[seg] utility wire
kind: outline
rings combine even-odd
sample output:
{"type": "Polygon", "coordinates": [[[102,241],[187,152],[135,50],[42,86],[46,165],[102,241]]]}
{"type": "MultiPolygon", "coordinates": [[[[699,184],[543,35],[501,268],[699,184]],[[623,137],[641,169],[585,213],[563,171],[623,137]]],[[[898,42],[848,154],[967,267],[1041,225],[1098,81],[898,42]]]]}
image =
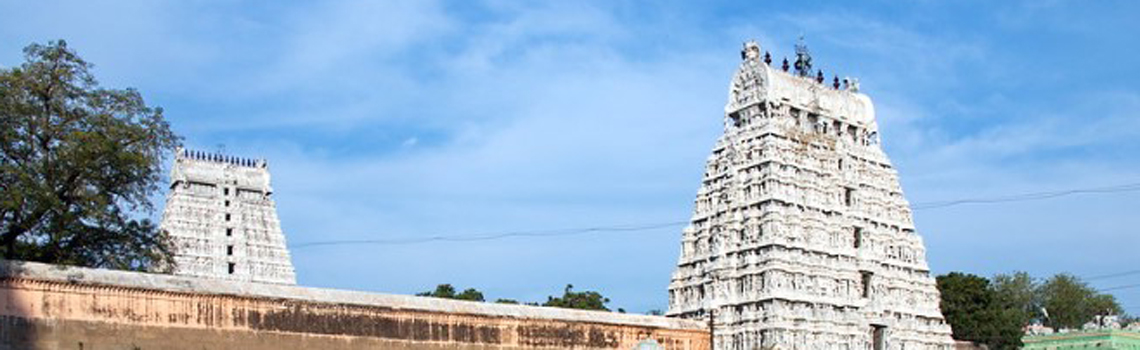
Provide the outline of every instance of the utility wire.
{"type": "Polygon", "coordinates": [[[1117,290],[1136,288],[1140,287],[1140,284],[1130,284],[1132,285],[1114,286],[1116,287],[1103,288],[1098,290],[1099,292],[1103,292],[1117,290]]]}
{"type": "MultiPolygon", "coordinates": [[[[318,241],[291,245],[292,249],[322,246],[367,244],[372,245],[391,245],[414,244],[432,242],[461,242],[494,240],[513,237],[546,237],[563,236],[602,232],[626,232],[641,231],[688,224],[688,221],[667,222],[632,225],[602,226],[570,229],[537,230],[466,235],[442,235],[418,238],[318,241]]],[[[985,197],[918,203],[912,206],[913,210],[935,209],[968,204],[985,204],[1040,200],[1079,194],[1095,194],[1140,191],[1140,182],[1111,186],[1030,193],[992,197],[985,197]]],[[[1107,278],[1132,274],[1140,274],[1140,270],[1104,276],[1096,276],[1087,279],[1107,278]]]]}
{"type": "Polygon", "coordinates": [[[467,235],[443,236],[437,236],[418,238],[389,239],[322,241],[305,243],[292,246],[292,248],[300,248],[320,246],[362,244],[371,244],[390,245],[423,243],[436,241],[451,242],[460,242],[494,240],[511,237],[549,237],[575,235],[596,232],[627,232],[642,231],[687,224],[687,220],[677,222],[657,223],[638,225],[627,225],[607,226],[567,229],[523,231],[500,233],[491,233],[467,235]]]}
{"type": "Polygon", "coordinates": [[[1135,270],[1131,271],[1128,271],[1116,273],[1101,275],[1094,276],[1083,278],[1083,280],[1087,281],[1101,279],[1106,279],[1119,277],[1133,275],[1140,274],[1140,270],[1135,270]]]}
{"type": "Polygon", "coordinates": [[[915,204],[912,209],[916,210],[929,209],[948,207],[965,204],[986,204],[1038,200],[1054,198],[1078,194],[1095,194],[1125,192],[1140,191],[1140,183],[1125,184],[1112,186],[1043,192],[1029,193],[1005,196],[976,198],[940,201],[915,204]]]}

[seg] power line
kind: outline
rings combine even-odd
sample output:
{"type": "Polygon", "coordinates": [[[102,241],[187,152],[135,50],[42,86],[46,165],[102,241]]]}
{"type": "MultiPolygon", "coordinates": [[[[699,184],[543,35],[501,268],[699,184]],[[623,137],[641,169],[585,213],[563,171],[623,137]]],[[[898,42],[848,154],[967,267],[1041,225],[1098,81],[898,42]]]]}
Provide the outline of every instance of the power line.
{"type": "Polygon", "coordinates": [[[1116,287],[1103,288],[1098,290],[1099,292],[1103,292],[1117,290],[1136,288],[1140,287],[1140,284],[1130,284],[1132,285],[1114,286],[1116,287]]]}
{"type": "Polygon", "coordinates": [[[1026,201],[1048,199],[1078,194],[1095,194],[1125,192],[1140,191],[1140,183],[1125,184],[1112,186],[1090,188],[1062,190],[1056,191],[1029,193],[1005,196],[962,199],[931,202],[916,204],[912,207],[915,210],[930,209],[947,207],[965,204],[985,204],[1026,201]]]}
{"type": "MultiPolygon", "coordinates": [[[[351,240],[319,241],[291,245],[291,249],[321,246],[366,244],[377,245],[391,245],[414,244],[440,241],[445,242],[458,242],[494,240],[513,237],[548,237],[574,235],[601,232],[623,232],[640,231],[689,224],[688,220],[637,225],[602,226],[570,229],[520,231],[514,232],[446,236],[442,235],[418,238],[351,240]]],[[[985,197],[918,203],[912,206],[913,210],[919,210],[940,208],[970,204],[986,204],[1038,200],[1054,198],[1077,194],[1093,194],[1140,191],[1140,182],[1119,185],[1091,188],[1073,189],[1045,192],[1028,193],[994,197],[985,197]]],[[[1140,274],[1140,270],[1104,276],[1095,276],[1085,280],[1114,277],[1135,274],[1140,274]]]]}
{"type": "Polygon", "coordinates": [[[656,223],[636,225],[617,225],[567,229],[522,231],[499,233],[490,233],[467,235],[437,236],[418,238],[387,239],[351,240],[327,241],[318,241],[293,245],[292,248],[302,248],[320,246],[366,244],[390,245],[423,243],[436,241],[451,242],[463,242],[493,240],[511,237],[548,237],[573,235],[596,232],[627,232],[642,231],[687,224],[687,220],[678,222],[656,223]]]}
{"type": "Polygon", "coordinates": [[[1105,279],[1126,276],[1140,274],[1140,270],[1135,270],[1131,271],[1128,271],[1116,273],[1101,275],[1083,278],[1083,280],[1087,281],[1101,279],[1105,279]]]}

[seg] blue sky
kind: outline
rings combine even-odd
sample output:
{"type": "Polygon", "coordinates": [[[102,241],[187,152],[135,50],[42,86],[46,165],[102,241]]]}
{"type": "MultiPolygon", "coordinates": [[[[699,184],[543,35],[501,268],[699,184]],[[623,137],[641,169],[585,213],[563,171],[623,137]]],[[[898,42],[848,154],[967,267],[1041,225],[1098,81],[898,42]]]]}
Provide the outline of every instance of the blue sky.
{"type": "MultiPolygon", "coordinates": [[[[281,222],[291,244],[330,240],[390,239],[681,221],[688,219],[704,161],[721,129],[727,87],[743,41],[755,38],[778,58],[791,54],[795,39],[804,34],[818,64],[825,72],[858,77],[876,105],[884,146],[899,170],[907,198],[914,203],[1140,182],[1140,71],[1138,2],[1061,2],[932,1],[799,4],[795,2],[464,1],[224,2],[111,1],[107,2],[5,1],[0,2],[0,67],[19,64],[23,45],[62,38],[95,66],[95,74],[106,87],[138,87],[150,104],[165,108],[167,118],[189,147],[270,159],[281,222]]],[[[301,285],[413,294],[443,282],[483,290],[489,297],[541,301],[568,283],[611,296],[613,306],[637,312],[665,308],[668,278],[678,256],[679,226],[645,231],[469,242],[309,247],[292,251],[301,285]]],[[[915,214],[933,272],[965,271],[985,275],[1021,270],[1043,277],[1059,272],[1093,276],[1140,269],[1140,192],[1122,192],[1023,202],[919,210],[915,214]]],[[[1140,287],[1115,291],[1128,311],[1140,315],[1140,287]]],[[[1140,283],[1140,274],[1091,281],[1100,288],[1140,283]]]]}

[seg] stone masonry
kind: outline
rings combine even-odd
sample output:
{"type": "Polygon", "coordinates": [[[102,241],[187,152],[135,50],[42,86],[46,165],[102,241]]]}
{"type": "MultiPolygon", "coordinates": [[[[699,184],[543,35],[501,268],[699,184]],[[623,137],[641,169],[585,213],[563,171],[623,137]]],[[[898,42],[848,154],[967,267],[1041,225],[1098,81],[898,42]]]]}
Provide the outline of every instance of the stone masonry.
{"type": "Polygon", "coordinates": [[[443,350],[608,349],[628,350],[645,343],[656,343],[670,350],[709,350],[709,334],[704,322],[663,317],[519,305],[512,305],[269,284],[72,267],[0,260],[0,350],[78,350],[105,349],[140,350],[156,349],[175,350],[226,349],[258,350],[301,349],[351,350],[362,349],[443,350]]]}
{"type": "Polygon", "coordinates": [[[265,283],[296,284],[295,273],[277,215],[273,199],[267,161],[255,160],[181,149],[177,151],[171,174],[171,183],[160,227],[169,233],[175,248],[175,274],[179,275],[265,283]]]}
{"type": "MultiPolygon", "coordinates": [[[[897,173],[880,147],[872,100],[858,91],[858,82],[850,78],[841,87],[812,72],[788,72],[764,61],[759,44],[747,42],[742,53],[743,61],[732,79],[724,119],[724,134],[716,143],[707,163],[690,224],[683,230],[679,262],[669,286],[670,305],[667,315],[702,320],[714,319],[714,348],[741,350],[764,349],[947,349],[953,346],[950,329],[941,315],[935,281],[930,277],[923,242],[915,230],[909,205],[902,193],[897,173]]],[[[800,58],[811,62],[804,49],[800,58]]]]}

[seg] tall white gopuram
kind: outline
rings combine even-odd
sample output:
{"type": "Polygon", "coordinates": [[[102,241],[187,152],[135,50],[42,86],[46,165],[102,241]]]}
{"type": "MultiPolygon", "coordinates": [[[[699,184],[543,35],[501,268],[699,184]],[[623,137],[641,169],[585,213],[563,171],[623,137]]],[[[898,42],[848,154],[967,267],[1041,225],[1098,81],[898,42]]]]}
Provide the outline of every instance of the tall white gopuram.
{"type": "Polygon", "coordinates": [[[176,154],[171,176],[171,183],[160,227],[169,233],[175,248],[175,274],[249,282],[295,284],[296,280],[285,238],[279,223],[274,202],[267,163],[263,160],[255,160],[179,149],[176,154]]]}
{"type": "Polygon", "coordinates": [[[712,311],[715,349],[949,349],[952,345],[951,332],[939,310],[939,291],[926,263],[924,244],[914,228],[910,209],[899,184],[897,173],[880,147],[872,101],[858,91],[858,82],[839,83],[813,73],[805,46],[797,46],[797,70],[783,68],[780,62],[767,63],[758,43],[746,43],[742,55],[743,61],[732,79],[724,119],[724,134],[717,142],[707,163],[690,225],[683,229],[681,255],[669,287],[669,316],[708,320],[712,311]]]}

